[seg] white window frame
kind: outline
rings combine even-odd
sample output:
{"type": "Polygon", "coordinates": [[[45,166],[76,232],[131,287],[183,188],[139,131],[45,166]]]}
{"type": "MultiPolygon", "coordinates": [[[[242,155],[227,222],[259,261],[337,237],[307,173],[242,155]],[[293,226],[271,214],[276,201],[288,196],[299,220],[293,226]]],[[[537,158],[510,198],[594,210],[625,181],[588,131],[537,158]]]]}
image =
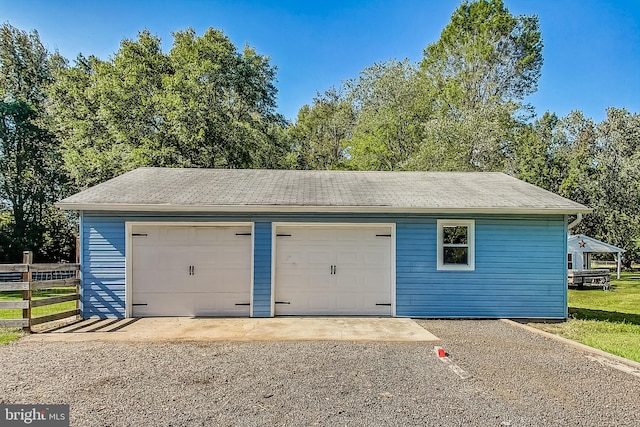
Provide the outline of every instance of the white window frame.
{"type": "Polygon", "coordinates": [[[440,220],[437,220],[437,270],[471,271],[475,270],[475,220],[458,220],[452,219],[440,220]],[[466,265],[460,264],[444,264],[444,252],[443,231],[444,227],[450,227],[452,226],[468,227],[468,233],[467,235],[468,241],[466,245],[446,245],[453,247],[467,247],[468,251],[467,258],[468,262],[466,265]]]}

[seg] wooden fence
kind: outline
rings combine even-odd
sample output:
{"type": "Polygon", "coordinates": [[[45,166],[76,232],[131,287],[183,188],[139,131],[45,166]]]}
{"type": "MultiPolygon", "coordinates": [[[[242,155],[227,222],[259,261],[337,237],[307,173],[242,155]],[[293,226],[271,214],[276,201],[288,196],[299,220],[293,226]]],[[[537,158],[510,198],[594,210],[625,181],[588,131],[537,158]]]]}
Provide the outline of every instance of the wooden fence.
{"type": "Polygon", "coordinates": [[[21,273],[21,281],[0,281],[0,292],[14,291],[21,291],[23,299],[11,301],[0,301],[0,309],[22,309],[22,317],[15,319],[0,319],[0,327],[18,327],[30,331],[32,326],[80,315],[79,304],[79,289],[80,281],[78,277],[79,264],[62,263],[58,264],[33,264],[33,252],[23,252],[23,264],[0,264],[0,273],[21,273]],[[75,309],[37,317],[32,316],[32,308],[51,305],[75,300],[75,309]],[[49,289],[57,287],[70,287],[75,286],[75,293],[38,299],[32,299],[33,291],[49,289]],[[65,278],[53,278],[56,272],[72,272],[73,277],[65,278]],[[52,278],[44,279],[35,277],[39,280],[34,280],[34,274],[38,276],[51,276],[52,278]]]}

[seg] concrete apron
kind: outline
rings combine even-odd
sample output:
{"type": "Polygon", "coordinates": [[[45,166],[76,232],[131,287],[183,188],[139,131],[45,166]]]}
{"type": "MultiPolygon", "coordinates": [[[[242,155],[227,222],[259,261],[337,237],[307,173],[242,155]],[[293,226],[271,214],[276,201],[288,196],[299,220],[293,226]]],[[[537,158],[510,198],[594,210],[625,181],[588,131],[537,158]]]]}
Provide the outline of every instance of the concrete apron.
{"type": "Polygon", "coordinates": [[[438,338],[409,318],[313,317],[243,318],[196,318],[173,317],[167,318],[111,319],[88,319],[51,331],[32,334],[22,340],[46,342],[51,341],[65,341],[69,342],[88,341],[158,342],[250,341],[312,341],[316,340],[331,341],[404,342],[436,342],[438,338]]]}

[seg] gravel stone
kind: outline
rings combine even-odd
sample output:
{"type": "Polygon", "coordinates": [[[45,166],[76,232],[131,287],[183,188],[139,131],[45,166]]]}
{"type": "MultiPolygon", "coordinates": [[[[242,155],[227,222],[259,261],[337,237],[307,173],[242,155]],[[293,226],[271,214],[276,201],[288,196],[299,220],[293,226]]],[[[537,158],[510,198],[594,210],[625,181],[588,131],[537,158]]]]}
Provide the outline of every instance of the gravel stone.
{"type": "Polygon", "coordinates": [[[71,425],[76,426],[286,426],[290,425],[323,426],[637,426],[640,418],[639,378],[597,363],[578,350],[498,321],[416,320],[419,324],[442,339],[440,343],[452,361],[472,376],[463,380],[435,355],[432,344],[373,342],[220,342],[200,343],[32,342],[19,340],[0,348],[0,403],[69,403],[71,410],[71,425]]]}

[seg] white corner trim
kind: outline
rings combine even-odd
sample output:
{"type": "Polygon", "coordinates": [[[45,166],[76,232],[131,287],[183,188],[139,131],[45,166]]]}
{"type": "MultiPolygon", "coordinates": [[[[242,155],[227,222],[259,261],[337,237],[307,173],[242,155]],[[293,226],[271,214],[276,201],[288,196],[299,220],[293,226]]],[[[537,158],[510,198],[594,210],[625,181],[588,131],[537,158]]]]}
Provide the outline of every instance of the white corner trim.
{"type": "Polygon", "coordinates": [[[254,284],[255,270],[255,240],[256,236],[255,231],[255,222],[251,222],[251,245],[250,268],[251,272],[250,281],[250,308],[249,317],[254,317],[254,290],[255,282],[254,284]]]}

